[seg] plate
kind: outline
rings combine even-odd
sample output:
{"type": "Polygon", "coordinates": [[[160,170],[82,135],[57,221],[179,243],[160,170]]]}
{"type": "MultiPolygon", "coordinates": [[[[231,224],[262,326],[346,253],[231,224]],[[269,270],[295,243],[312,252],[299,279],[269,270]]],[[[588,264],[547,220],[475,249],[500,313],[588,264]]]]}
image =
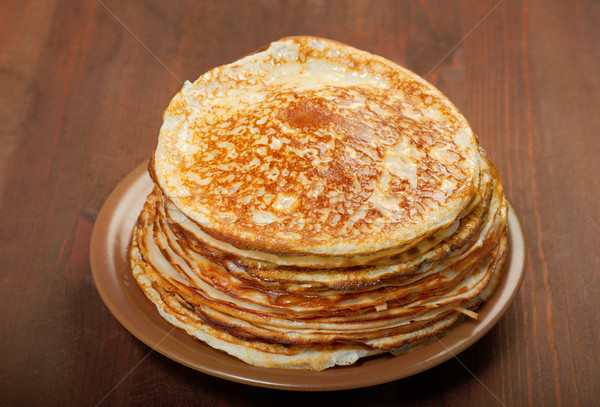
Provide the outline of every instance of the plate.
{"type": "Polygon", "coordinates": [[[321,372],[266,368],[252,366],[200,342],[174,328],[159,315],[153,304],[148,301],[132,277],[127,253],[132,230],[148,193],[154,188],[146,169],[148,163],[143,163],[122,180],[109,197],[100,211],[92,233],[90,252],[92,272],[98,290],[104,302],[116,319],[131,333],[154,350],[179,363],[201,372],[232,381],[256,386],[288,390],[319,391],[350,389],[371,386],[404,378],[426,370],[452,358],[484,336],[500,319],[516,296],[524,275],[525,245],[522,227],[513,207],[510,206],[508,221],[509,241],[509,252],[504,267],[504,275],[493,297],[479,308],[479,321],[467,320],[439,340],[404,355],[394,356],[389,355],[360,361],[350,366],[338,366],[321,372]]]}

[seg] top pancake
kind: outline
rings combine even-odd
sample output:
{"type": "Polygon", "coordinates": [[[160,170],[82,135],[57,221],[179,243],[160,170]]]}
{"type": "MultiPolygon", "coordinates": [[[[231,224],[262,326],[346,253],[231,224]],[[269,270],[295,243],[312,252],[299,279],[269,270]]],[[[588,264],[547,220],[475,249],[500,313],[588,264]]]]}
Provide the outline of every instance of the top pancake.
{"type": "Polygon", "coordinates": [[[150,170],[157,185],[182,214],[198,225],[206,235],[235,247],[280,255],[357,256],[408,247],[455,222],[476,196],[479,186],[480,163],[477,140],[463,116],[442,93],[417,75],[385,59],[336,42],[309,37],[291,37],[273,43],[266,49],[206,73],[191,85],[188,81],[167,108],[150,170]]]}

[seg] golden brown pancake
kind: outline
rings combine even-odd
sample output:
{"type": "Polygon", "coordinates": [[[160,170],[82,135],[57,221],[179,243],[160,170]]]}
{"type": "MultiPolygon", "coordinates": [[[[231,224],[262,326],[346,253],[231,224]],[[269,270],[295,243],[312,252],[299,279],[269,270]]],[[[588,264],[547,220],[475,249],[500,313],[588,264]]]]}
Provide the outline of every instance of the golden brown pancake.
{"type": "Polygon", "coordinates": [[[186,83],[166,110],[152,166],[156,183],[182,213],[201,227],[203,234],[196,237],[210,244],[212,238],[238,248],[284,257],[309,255],[318,264],[320,257],[369,255],[385,251],[398,251],[454,223],[474,198],[479,186],[480,163],[477,140],[463,116],[436,88],[413,73],[382,58],[335,42],[307,37],[296,37],[274,42],[269,48],[208,72],[192,84],[186,83]]]}

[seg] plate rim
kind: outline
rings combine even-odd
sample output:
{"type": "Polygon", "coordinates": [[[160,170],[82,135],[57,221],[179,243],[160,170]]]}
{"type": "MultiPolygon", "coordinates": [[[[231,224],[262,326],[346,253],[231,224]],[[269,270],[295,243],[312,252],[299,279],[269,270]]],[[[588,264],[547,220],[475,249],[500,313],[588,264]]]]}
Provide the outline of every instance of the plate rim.
{"type": "Polygon", "coordinates": [[[455,357],[478,341],[494,327],[504,315],[518,293],[524,277],[527,251],[521,220],[510,202],[508,220],[509,250],[499,286],[490,299],[479,308],[479,321],[467,320],[430,344],[402,355],[394,356],[388,355],[362,360],[350,366],[338,366],[319,372],[303,370],[268,368],[252,366],[196,340],[168,324],[158,313],[153,304],[147,300],[131,275],[127,252],[134,223],[152,186],[145,161],[136,167],[118,183],[102,206],[93,228],[90,244],[90,265],[96,288],[103,302],[121,325],[139,340],[154,350],[176,362],[200,372],[231,381],[261,387],[285,390],[320,391],[345,390],[372,386],[405,378],[429,369],[455,357]],[[176,344],[199,351],[190,354],[183,354],[175,348],[176,344]]]}

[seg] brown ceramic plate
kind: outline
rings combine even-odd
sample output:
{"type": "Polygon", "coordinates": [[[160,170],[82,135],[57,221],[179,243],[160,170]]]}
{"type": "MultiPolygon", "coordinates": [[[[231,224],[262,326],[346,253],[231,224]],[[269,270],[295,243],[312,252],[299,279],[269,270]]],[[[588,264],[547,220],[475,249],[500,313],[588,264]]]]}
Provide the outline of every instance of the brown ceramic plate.
{"type": "Polygon", "coordinates": [[[254,367],[193,339],[186,334],[174,328],[160,317],[156,309],[145,297],[132,277],[127,254],[131,231],[147,195],[152,190],[152,183],[146,171],[147,163],[139,166],[120,183],[106,201],[95,223],[91,241],[91,266],[97,288],[103,300],[116,319],[135,336],[154,350],[184,365],[205,373],[232,381],[269,388],[310,391],[338,390],[365,387],[397,380],[426,370],[454,357],[477,341],[498,322],[516,295],[524,275],[525,243],[521,225],[512,206],[508,215],[510,251],[504,269],[504,277],[492,298],[479,309],[479,321],[467,320],[438,341],[409,353],[394,357],[390,355],[362,361],[350,366],[332,368],[321,372],[254,367]]]}

